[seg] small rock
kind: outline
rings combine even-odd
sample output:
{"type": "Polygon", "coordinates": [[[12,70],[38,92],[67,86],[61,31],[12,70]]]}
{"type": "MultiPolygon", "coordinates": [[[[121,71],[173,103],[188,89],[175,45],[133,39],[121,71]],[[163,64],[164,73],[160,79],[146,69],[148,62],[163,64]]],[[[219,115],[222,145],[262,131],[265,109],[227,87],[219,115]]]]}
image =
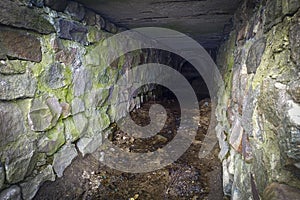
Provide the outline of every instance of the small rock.
{"type": "Polygon", "coordinates": [[[59,30],[58,34],[60,38],[65,39],[72,40],[78,42],[82,44],[87,44],[87,37],[88,29],[83,25],[77,22],[63,19],[59,19],[58,22],[58,26],[59,30]]]}
{"type": "Polygon", "coordinates": [[[84,137],[82,138],[77,142],[77,146],[82,155],[85,156],[87,154],[89,154],[95,152],[96,149],[99,148],[102,143],[102,133],[100,132],[98,133],[97,133],[92,137],[84,137]]]}
{"type": "Polygon", "coordinates": [[[46,68],[43,75],[43,79],[46,84],[52,89],[58,89],[63,87],[66,86],[65,77],[65,68],[62,64],[58,63],[54,63],[47,67],[46,68]]]}
{"type": "Polygon", "coordinates": [[[44,2],[46,6],[47,6],[54,10],[59,11],[64,11],[65,7],[66,9],[67,4],[67,0],[45,0],[45,2],[44,2]]]}
{"type": "Polygon", "coordinates": [[[81,137],[86,131],[88,127],[88,120],[84,114],[85,113],[80,113],[78,114],[73,116],[73,119],[75,126],[76,129],[79,133],[81,137]]]}
{"type": "Polygon", "coordinates": [[[288,112],[288,116],[291,122],[296,125],[299,126],[300,126],[300,105],[296,103],[293,102],[293,101],[289,101],[287,102],[289,106],[288,112]]]}
{"type": "Polygon", "coordinates": [[[85,15],[85,9],[82,5],[78,3],[73,1],[69,1],[65,10],[65,12],[71,16],[74,20],[79,21],[83,20],[83,19],[85,15]]]}
{"type": "Polygon", "coordinates": [[[7,75],[18,74],[24,74],[26,71],[26,63],[25,65],[24,61],[16,60],[9,60],[5,61],[1,61],[0,64],[0,73],[7,75]]]}
{"type": "Polygon", "coordinates": [[[77,130],[73,120],[73,118],[69,117],[71,118],[68,118],[64,120],[65,130],[66,140],[69,141],[74,142],[79,139],[81,133],[77,130]]]}
{"type": "Polygon", "coordinates": [[[234,149],[239,152],[241,151],[242,139],[244,130],[243,129],[241,125],[241,121],[239,117],[236,117],[235,122],[234,120],[233,126],[231,130],[229,142],[234,149]]]}
{"type": "Polygon", "coordinates": [[[260,64],[262,55],[263,55],[265,49],[266,43],[266,42],[265,38],[261,38],[255,42],[254,43],[251,47],[249,51],[246,63],[247,68],[247,72],[248,74],[256,72],[257,68],[260,64]]]}
{"type": "Polygon", "coordinates": [[[14,185],[4,190],[0,193],[0,199],[3,200],[19,200],[23,199],[21,197],[21,190],[18,186],[14,185]]]}
{"type": "Polygon", "coordinates": [[[293,82],[289,83],[288,88],[288,92],[292,97],[295,102],[300,103],[300,80],[295,80],[297,81],[291,81],[293,82]]]}
{"type": "Polygon", "coordinates": [[[72,83],[73,83],[74,96],[77,97],[84,95],[86,91],[90,91],[92,87],[92,80],[91,82],[92,77],[91,72],[85,69],[79,69],[74,72],[73,77],[72,83]]]}
{"type": "Polygon", "coordinates": [[[263,195],[263,199],[270,200],[286,200],[299,199],[300,195],[300,189],[283,184],[275,183],[273,183],[267,187],[266,188],[264,191],[263,195]]]}
{"type": "Polygon", "coordinates": [[[79,113],[84,112],[85,108],[85,106],[84,101],[77,97],[73,99],[72,102],[72,115],[75,115],[79,113]]]}
{"type": "Polygon", "coordinates": [[[299,70],[300,66],[300,24],[295,24],[291,29],[289,34],[289,38],[291,47],[291,55],[292,59],[296,64],[299,70]]]}
{"type": "Polygon", "coordinates": [[[54,181],[55,179],[55,175],[54,173],[51,165],[49,165],[44,169],[36,176],[28,181],[21,183],[22,193],[23,199],[33,199],[37,192],[40,186],[46,181],[54,181]]]}
{"type": "Polygon", "coordinates": [[[105,29],[106,23],[105,19],[99,15],[97,13],[96,15],[96,26],[97,24],[99,28],[104,29],[105,29]]]}
{"type": "Polygon", "coordinates": [[[112,23],[108,21],[106,21],[105,24],[105,30],[109,32],[114,34],[118,32],[118,30],[115,24],[112,23]]]}
{"type": "Polygon", "coordinates": [[[94,27],[90,27],[88,33],[87,38],[89,43],[94,43],[100,41],[102,38],[103,40],[103,33],[101,31],[94,27]]]}
{"type": "Polygon", "coordinates": [[[64,119],[70,116],[71,114],[71,108],[69,104],[64,102],[63,102],[61,103],[60,104],[60,105],[62,109],[62,118],[64,119]]]}
{"type": "Polygon", "coordinates": [[[30,3],[35,6],[41,8],[44,6],[44,2],[43,1],[45,0],[30,0],[30,3]]]}
{"type": "Polygon", "coordinates": [[[54,169],[58,177],[62,177],[65,170],[72,162],[74,158],[75,158],[79,155],[78,154],[76,150],[75,145],[71,144],[67,144],[69,145],[66,145],[58,152],[54,155],[53,166],[54,169]]]}
{"type": "Polygon", "coordinates": [[[88,9],[86,9],[86,13],[84,18],[84,22],[88,25],[91,26],[95,26],[96,24],[96,16],[95,12],[92,11],[88,9]]]}
{"type": "Polygon", "coordinates": [[[72,65],[77,59],[78,61],[77,52],[78,52],[76,48],[71,48],[73,47],[67,49],[63,49],[57,52],[56,56],[56,60],[65,64],[66,65],[72,65]]]}
{"type": "Polygon", "coordinates": [[[161,143],[165,143],[169,140],[167,138],[161,135],[157,134],[156,136],[155,134],[155,142],[154,140],[155,144],[157,142],[161,143]]]}
{"type": "Polygon", "coordinates": [[[5,175],[4,166],[3,168],[1,161],[0,163],[0,190],[3,188],[5,179],[5,175]]]}

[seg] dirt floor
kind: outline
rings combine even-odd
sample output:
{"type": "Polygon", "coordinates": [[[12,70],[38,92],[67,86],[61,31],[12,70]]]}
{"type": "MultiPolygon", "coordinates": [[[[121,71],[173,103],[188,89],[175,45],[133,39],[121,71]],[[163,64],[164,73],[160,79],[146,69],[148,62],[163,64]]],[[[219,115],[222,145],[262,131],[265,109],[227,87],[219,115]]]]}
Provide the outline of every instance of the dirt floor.
{"type": "MultiPolygon", "coordinates": [[[[63,177],[58,179],[54,182],[45,182],[38,192],[35,198],[36,200],[57,199],[92,199],[115,200],[135,199],[148,200],[166,200],[189,199],[194,200],[199,199],[220,200],[224,199],[222,191],[222,183],[221,164],[217,157],[219,149],[215,147],[211,154],[202,160],[198,158],[199,150],[209,124],[210,116],[210,106],[209,99],[205,99],[199,103],[200,109],[200,119],[199,128],[195,140],[188,150],[174,163],[162,169],[152,172],[136,174],[121,172],[110,168],[104,165],[91,155],[77,157],[73,162],[66,170],[63,177]]],[[[166,108],[168,115],[167,121],[165,126],[160,133],[153,137],[145,139],[136,139],[129,136],[116,128],[109,137],[112,143],[120,147],[126,151],[135,152],[143,152],[154,151],[162,147],[169,142],[173,138],[179,123],[180,115],[179,107],[177,102],[173,100],[167,100],[159,102],[166,108]]],[[[130,113],[132,117],[137,124],[146,125],[149,121],[148,112],[150,105],[155,102],[148,102],[141,107],[138,111],[130,113]]]]}

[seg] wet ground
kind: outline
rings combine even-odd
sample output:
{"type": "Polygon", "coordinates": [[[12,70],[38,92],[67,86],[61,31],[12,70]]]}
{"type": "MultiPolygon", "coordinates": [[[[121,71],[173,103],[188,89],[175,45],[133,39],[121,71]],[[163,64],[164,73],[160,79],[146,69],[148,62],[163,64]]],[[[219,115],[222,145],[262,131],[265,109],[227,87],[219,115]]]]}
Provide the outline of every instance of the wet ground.
{"type": "MultiPolygon", "coordinates": [[[[66,170],[63,177],[58,179],[54,182],[46,182],[41,188],[34,199],[90,199],[119,200],[128,199],[133,200],[137,199],[146,200],[151,199],[156,200],[189,199],[193,200],[200,199],[220,200],[224,199],[222,192],[221,165],[217,157],[218,151],[216,146],[210,155],[203,159],[198,158],[199,150],[201,146],[201,142],[205,136],[209,124],[210,116],[210,106],[209,99],[205,99],[199,103],[200,109],[200,118],[199,127],[195,139],[189,149],[174,163],[154,172],[142,173],[126,173],[109,168],[100,162],[92,155],[88,155],[84,157],[78,156],[66,170]]],[[[165,100],[160,102],[167,111],[168,117],[165,126],[156,136],[145,139],[136,139],[121,131],[115,126],[114,131],[108,137],[111,142],[121,148],[128,152],[152,152],[161,148],[174,138],[180,119],[180,113],[178,103],[173,100],[165,100]]],[[[148,113],[151,104],[156,102],[151,101],[143,105],[141,109],[131,113],[132,118],[137,124],[144,125],[148,124],[150,119],[148,113]]]]}

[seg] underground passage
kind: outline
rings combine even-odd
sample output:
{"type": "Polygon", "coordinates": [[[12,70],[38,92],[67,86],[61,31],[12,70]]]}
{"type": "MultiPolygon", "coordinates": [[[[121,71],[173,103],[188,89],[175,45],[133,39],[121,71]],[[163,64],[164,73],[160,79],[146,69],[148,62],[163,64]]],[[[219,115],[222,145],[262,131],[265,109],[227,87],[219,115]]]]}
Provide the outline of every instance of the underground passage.
{"type": "Polygon", "coordinates": [[[0,0],[0,200],[94,199],[107,200],[201,200],[300,200],[300,0],[292,0],[0,0]]]}

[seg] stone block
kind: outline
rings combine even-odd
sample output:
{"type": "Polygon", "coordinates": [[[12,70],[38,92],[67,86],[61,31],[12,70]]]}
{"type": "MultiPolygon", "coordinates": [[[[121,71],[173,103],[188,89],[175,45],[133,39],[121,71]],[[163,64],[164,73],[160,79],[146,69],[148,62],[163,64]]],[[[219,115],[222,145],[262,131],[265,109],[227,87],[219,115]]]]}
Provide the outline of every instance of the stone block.
{"type": "Polygon", "coordinates": [[[4,190],[0,193],[0,199],[3,200],[22,200],[21,194],[21,190],[19,186],[15,185],[12,186],[4,190]]]}
{"type": "Polygon", "coordinates": [[[66,39],[78,42],[82,44],[87,44],[87,37],[88,29],[83,25],[77,22],[64,19],[59,19],[57,23],[59,31],[58,32],[59,37],[63,39],[66,39]]]}
{"type": "Polygon", "coordinates": [[[23,200],[24,199],[33,199],[37,192],[40,186],[46,181],[54,181],[55,179],[55,175],[54,173],[51,165],[48,165],[48,166],[37,174],[34,178],[30,179],[23,183],[21,183],[22,193],[23,200]]]}
{"type": "Polygon", "coordinates": [[[53,166],[54,169],[58,177],[62,177],[65,170],[72,162],[74,158],[75,158],[79,155],[78,154],[76,150],[75,145],[69,144],[67,145],[66,145],[58,152],[54,155],[53,166]]]}
{"type": "Polygon", "coordinates": [[[62,109],[60,103],[59,103],[57,98],[53,97],[48,98],[48,97],[43,96],[33,100],[29,115],[28,114],[29,124],[30,126],[33,131],[38,131],[36,132],[44,131],[48,130],[55,126],[62,113],[62,109]]]}
{"type": "MultiPolygon", "coordinates": [[[[0,2],[0,24],[21,28],[23,28],[35,31],[43,34],[47,34],[55,32],[54,28],[47,19],[44,18],[41,12],[40,13],[38,9],[32,9],[24,5],[20,5],[17,1],[3,0],[1,1],[0,2]]],[[[62,0],[58,0],[56,1],[60,1],[62,0]]]]}
{"type": "Polygon", "coordinates": [[[22,98],[32,98],[34,95],[36,90],[37,84],[36,78],[35,78],[31,72],[26,72],[28,73],[17,75],[1,75],[0,73],[0,100],[10,100],[22,98]]]}
{"type": "Polygon", "coordinates": [[[67,8],[66,6],[65,12],[73,18],[71,19],[77,20],[75,21],[80,21],[84,19],[85,13],[85,8],[80,4],[76,2],[72,1],[68,1],[67,8]]]}
{"type": "Polygon", "coordinates": [[[67,0],[45,0],[44,3],[47,6],[54,10],[59,11],[64,11],[65,7],[66,9],[67,4],[67,0]]]}
{"type": "Polygon", "coordinates": [[[254,42],[249,51],[246,63],[247,68],[247,72],[248,74],[252,73],[255,73],[257,69],[260,64],[262,56],[264,52],[266,44],[266,42],[265,38],[262,38],[254,42]]]}

